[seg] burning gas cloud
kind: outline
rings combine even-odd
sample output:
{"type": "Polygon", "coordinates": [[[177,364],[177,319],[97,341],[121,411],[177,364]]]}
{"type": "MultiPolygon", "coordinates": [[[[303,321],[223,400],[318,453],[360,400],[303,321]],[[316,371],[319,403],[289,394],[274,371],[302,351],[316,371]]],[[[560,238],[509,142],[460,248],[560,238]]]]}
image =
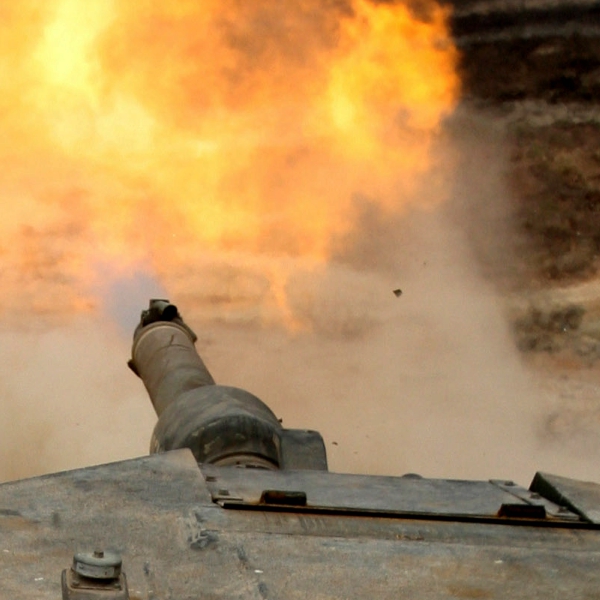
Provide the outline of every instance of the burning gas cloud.
{"type": "Polygon", "coordinates": [[[434,4],[416,15],[405,3],[373,3],[363,0],[328,2],[301,0],[279,4],[263,0],[227,2],[178,0],[125,3],[112,0],[52,0],[42,3],[27,0],[2,7],[2,130],[0,190],[5,208],[2,229],[3,283],[19,306],[42,312],[91,310],[99,305],[99,288],[141,273],[158,281],[169,294],[180,293],[179,272],[203,268],[197,257],[230,264],[237,262],[264,278],[261,318],[294,320],[284,294],[291,257],[316,268],[331,256],[332,241],[352,231],[357,219],[356,197],[363,197],[392,213],[409,203],[417,177],[428,170],[430,145],[443,116],[451,110],[457,98],[456,55],[445,26],[446,13],[434,4]]]}

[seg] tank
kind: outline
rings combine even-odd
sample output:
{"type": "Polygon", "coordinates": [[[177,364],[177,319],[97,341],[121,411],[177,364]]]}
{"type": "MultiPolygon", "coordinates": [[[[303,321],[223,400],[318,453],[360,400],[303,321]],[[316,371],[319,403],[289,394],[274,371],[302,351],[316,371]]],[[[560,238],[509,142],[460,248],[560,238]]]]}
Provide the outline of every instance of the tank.
{"type": "MultiPolygon", "coordinates": [[[[424,478],[414,474],[392,477],[329,472],[322,437],[316,431],[284,428],[268,406],[248,391],[216,383],[194,348],[195,334],[168,300],[152,300],[134,333],[130,368],[143,380],[158,417],[146,457],[0,484],[0,599],[64,600],[333,599],[589,599],[600,598],[600,483],[579,481],[544,472],[535,473],[528,488],[504,479],[474,481],[424,478]]],[[[536,145],[547,127],[576,130],[598,120],[594,112],[600,96],[600,4],[595,0],[440,0],[451,12],[452,35],[461,54],[460,71],[464,97],[512,119],[531,139],[530,155],[542,155],[536,145]]],[[[565,185],[549,184],[564,204],[564,192],[582,185],[564,168],[565,185]]],[[[578,229],[571,239],[571,245],[590,242],[578,229]]],[[[427,2],[410,2],[416,12],[427,13],[427,2]]],[[[539,163],[536,178],[547,178],[547,163],[539,163]]],[[[582,187],[574,196],[583,198],[589,191],[582,187]]],[[[567,214],[561,221],[581,223],[567,214]]]]}
{"type": "Polygon", "coordinates": [[[168,300],[152,300],[135,332],[129,366],[143,380],[159,419],[151,439],[150,456],[0,485],[0,598],[131,600],[174,599],[440,598],[595,598],[600,588],[600,485],[537,472],[528,489],[506,480],[477,481],[429,479],[413,474],[393,477],[329,473],[324,444],[319,432],[284,428],[266,404],[245,390],[216,384],[194,347],[195,335],[168,300]]]}

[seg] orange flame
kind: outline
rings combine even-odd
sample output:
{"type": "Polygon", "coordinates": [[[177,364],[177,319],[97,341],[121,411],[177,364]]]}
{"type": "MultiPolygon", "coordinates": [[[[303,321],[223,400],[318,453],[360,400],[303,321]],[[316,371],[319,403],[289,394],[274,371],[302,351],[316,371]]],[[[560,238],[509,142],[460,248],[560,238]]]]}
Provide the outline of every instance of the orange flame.
{"type": "MultiPolygon", "coordinates": [[[[123,277],[136,270],[149,271],[176,297],[204,286],[188,275],[196,268],[210,278],[210,264],[233,265],[256,274],[246,304],[262,304],[255,316],[263,321],[270,313],[293,322],[285,297],[286,274],[298,264],[316,266],[328,259],[332,241],[355,226],[354,201],[360,195],[390,211],[402,210],[417,177],[428,169],[430,144],[444,115],[452,109],[457,97],[456,53],[449,40],[445,10],[432,3],[425,18],[416,18],[405,4],[359,0],[330,4],[309,0],[291,2],[191,0],[119,2],[115,0],[23,0],[3,6],[0,29],[1,68],[0,120],[5,134],[0,153],[4,168],[0,180],[5,215],[1,222],[4,287],[34,310],[52,312],[56,303],[83,311],[96,305],[90,290],[98,281],[98,264],[109,265],[114,276],[123,277]]],[[[207,297],[207,302],[232,306],[245,300],[232,289],[219,300],[207,297]]]]}

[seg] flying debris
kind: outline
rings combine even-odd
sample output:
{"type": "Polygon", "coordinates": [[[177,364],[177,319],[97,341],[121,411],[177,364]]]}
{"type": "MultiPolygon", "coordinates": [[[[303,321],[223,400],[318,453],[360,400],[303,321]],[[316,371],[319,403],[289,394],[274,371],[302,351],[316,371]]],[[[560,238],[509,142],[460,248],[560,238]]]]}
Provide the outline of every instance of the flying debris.
{"type": "Polygon", "coordinates": [[[394,293],[396,297],[400,297],[402,294],[403,293],[401,289],[396,289],[392,291],[394,293]]]}

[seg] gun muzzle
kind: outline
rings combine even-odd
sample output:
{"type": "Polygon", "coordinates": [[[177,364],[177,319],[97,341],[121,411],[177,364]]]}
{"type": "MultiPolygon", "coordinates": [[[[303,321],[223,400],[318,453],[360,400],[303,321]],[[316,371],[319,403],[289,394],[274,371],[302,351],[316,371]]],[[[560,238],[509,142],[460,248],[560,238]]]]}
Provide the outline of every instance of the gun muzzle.
{"type": "Polygon", "coordinates": [[[268,406],[255,396],[239,388],[217,385],[194,347],[196,335],[183,321],[177,308],[167,300],[151,300],[149,309],[142,312],[140,324],[135,329],[130,367],[143,381],[159,418],[153,433],[150,452],[159,452],[181,448],[190,448],[198,462],[266,468],[327,469],[323,438],[315,431],[285,429],[268,406]]]}

